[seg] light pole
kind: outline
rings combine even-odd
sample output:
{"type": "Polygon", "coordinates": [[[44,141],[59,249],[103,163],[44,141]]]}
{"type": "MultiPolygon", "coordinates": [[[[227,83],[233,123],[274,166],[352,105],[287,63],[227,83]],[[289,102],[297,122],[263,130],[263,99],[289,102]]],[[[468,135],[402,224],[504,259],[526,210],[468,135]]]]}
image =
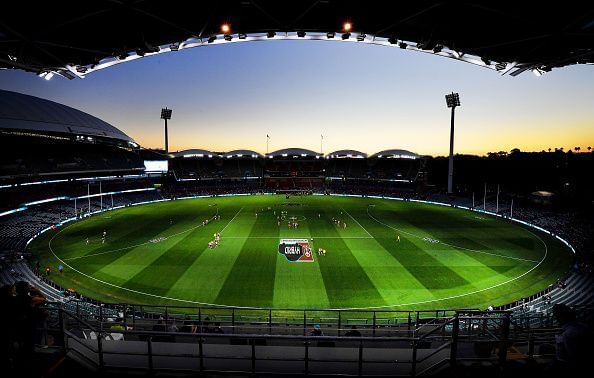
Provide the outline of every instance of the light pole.
{"type": "Polygon", "coordinates": [[[172,110],[167,108],[162,108],[161,115],[161,119],[164,119],[165,123],[165,155],[168,155],[168,128],[167,121],[171,118],[172,110]]]}
{"type": "Polygon", "coordinates": [[[453,93],[445,95],[447,107],[452,109],[451,112],[451,119],[450,142],[449,160],[448,175],[448,194],[453,194],[453,179],[454,139],[454,122],[455,108],[460,105],[459,93],[453,93]]]}

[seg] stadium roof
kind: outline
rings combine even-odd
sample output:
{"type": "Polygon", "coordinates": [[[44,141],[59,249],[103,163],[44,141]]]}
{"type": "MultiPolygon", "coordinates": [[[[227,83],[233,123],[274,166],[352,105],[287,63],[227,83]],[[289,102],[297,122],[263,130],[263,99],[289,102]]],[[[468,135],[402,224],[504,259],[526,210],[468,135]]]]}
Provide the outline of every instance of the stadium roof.
{"type": "Polygon", "coordinates": [[[541,73],[556,67],[594,62],[594,3],[585,1],[570,1],[558,6],[548,6],[531,2],[516,2],[511,5],[505,2],[390,1],[371,0],[363,1],[329,0],[318,1],[224,0],[205,2],[142,0],[106,0],[82,1],[64,0],[57,6],[32,6],[29,1],[9,2],[11,8],[0,15],[0,68],[17,68],[41,74],[57,73],[70,78],[82,77],[95,70],[156,53],[221,43],[274,39],[330,39],[358,43],[371,43],[431,53],[480,65],[513,75],[528,70],[541,73]],[[348,34],[342,34],[343,23],[348,20],[353,27],[348,34]],[[222,23],[228,24],[227,38],[223,38],[222,23]]]}
{"type": "Polygon", "coordinates": [[[188,158],[201,157],[216,157],[220,156],[217,153],[201,149],[186,149],[188,150],[184,150],[176,152],[170,153],[173,157],[184,157],[188,158]]]}
{"type": "Polygon", "coordinates": [[[112,138],[134,143],[133,139],[115,127],[91,115],[67,106],[54,102],[36,97],[15,92],[0,90],[0,129],[24,130],[40,132],[62,133],[66,134],[112,138]]]}
{"type": "Polygon", "coordinates": [[[265,156],[272,157],[276,157],[281,156],[285,157],[290,156],[313,157],[319,157],[323,155],[311,150],[299,148],[286,148],[288,149],[283,149],[272,152],[265,156]]]}
{"type": "Polygon", "coordinates": [[[369,155],[360,151],[354,150],[338,150],[326,155],[326,158],[365,158],[369,155]]]}
{"type": "Polygon", "coordinates": [[[230,151],[223,154],[222,157],[226,158],[237,157],[254,157],[254,158],[258,157],[262,157],[264,156],[255,151],[251,150],[232,150],[234,151],[230,151]]]}
{"type": "Polygon", "coordinates": [[[389,149],[391,150],[387,150],[381,151],[370,156],[370,158],[391,158],[412,159],[416,159],[420,157],[416,154],[412,152],[406,150],[394,149],[389,149]]]}

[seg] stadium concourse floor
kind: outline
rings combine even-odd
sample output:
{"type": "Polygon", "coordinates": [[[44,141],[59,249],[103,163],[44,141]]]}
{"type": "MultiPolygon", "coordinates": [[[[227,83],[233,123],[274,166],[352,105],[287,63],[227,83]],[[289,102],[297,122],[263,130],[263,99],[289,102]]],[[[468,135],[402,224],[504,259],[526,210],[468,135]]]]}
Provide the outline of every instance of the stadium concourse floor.
{"type": "Polygon", "coordinates": [[[179,200],[140,205],[102,213],[58,227],[45,233],[30,244],[29,249],[40,262],[41,269],[50,267],[50,279],[85,296],[108,302],[188,306],[215,305],[283,309],[385,309],[485,308],[511,302],[542,290],[565,275],[571,263],[570,251],[561,242],[546,234],[509,221],[466,210],[415,202],[381,199],[327,196],[250,195],[179,200]],[[310,247],[312,256],[293,262],[290,255],[279,253],[279,245],[285,239],[300,239],[302,255],[310,247]],[[217,234],[221,235],[217,246],[210,248],[208,243],[214,244],[217,234]]]}

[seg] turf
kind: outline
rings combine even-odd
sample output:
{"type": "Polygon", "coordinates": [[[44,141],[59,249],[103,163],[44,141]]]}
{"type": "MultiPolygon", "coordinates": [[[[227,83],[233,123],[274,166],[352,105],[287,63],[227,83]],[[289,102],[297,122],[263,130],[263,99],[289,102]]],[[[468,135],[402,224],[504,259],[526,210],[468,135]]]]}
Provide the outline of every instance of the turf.
{"type": "Polygon", "coordinates": [[[480,308],[508,303],[543,289],[565,275],[571,263],[570,251],[562,244],[548,235],[511,222],[461,209],[406,201],[350,197],[254,195],[180,200],[136,206],[107,212],[56,228],[35,239],[29,248],[43,266],[52,266],[51,279],[86,296],[109,302],[185,305],[211,304],[268,308],[321,309],[376,308],[389,309],[480,308]],[[314,262],[290,262],[277,251],[280,238],[313,238],[314,262]],[[289,229],[284,221],[277,226],[277,217],[282,210],[299,219],[299,229],[289,229]],[[221,244],[212,250],[206,246],[216,232],[221,232],[221,244]],[[334,225],[333,217],[347,223],[347,229],[334,225]],[[318,247],[328,250],[325,256],[317,256],[318,247]],[[100,240],[104,230],[108,233],[105,243],[100,240]],[[62,274],[56,272],[61,263],[65,268],[62,274]],[[218,214],[220,219],[202,223],[218,214]]]}

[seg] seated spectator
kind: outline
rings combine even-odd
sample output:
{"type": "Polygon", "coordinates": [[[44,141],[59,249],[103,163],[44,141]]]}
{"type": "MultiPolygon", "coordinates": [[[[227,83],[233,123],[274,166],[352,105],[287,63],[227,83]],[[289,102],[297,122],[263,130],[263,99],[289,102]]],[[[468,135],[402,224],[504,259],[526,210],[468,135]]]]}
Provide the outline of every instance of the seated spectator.
{"type": "Polygon", "coordinates": [[[213,333],[222,334],[224,333],[224,330],[222,328],[220,323],[218,322],[216,322],[214,327],[211,332],[213,333]]]}
{"type": "Polygon", "coordinates": [[[350,330],[345,333],[345,336],[352,337],[361,337],[361,333],[358,331],[356,326],[354,325],[352,325],[350,330]]]}
{"type": "Polygon", "coordinates": [[[323,331],[322,333],[321,327],[319,324],[315,324],[312,331],[310,331],[309,335],[312,336],[323,336],[323,331]]]}
{"type": "Polygon", "coordinates": [[[197,327],[194,321],[190,320],[185,320],[183,323],[182,327],[180,328],[180,332],[189,333],[196,333],[197,331],[197,327]]]}
{"type": "Polygon", "coordinates": [[[564,304],[555,304],[553,307],[553,315],[557,320],[562,328],[562,332],[555,336],[556,344],[556,361],[559,372],[566,376],[575,376],[584,372],[590,357],[590,353],[589,343],[592,338],[592,330],[587,325],[576,320],[576,312],[564,304]]]}

